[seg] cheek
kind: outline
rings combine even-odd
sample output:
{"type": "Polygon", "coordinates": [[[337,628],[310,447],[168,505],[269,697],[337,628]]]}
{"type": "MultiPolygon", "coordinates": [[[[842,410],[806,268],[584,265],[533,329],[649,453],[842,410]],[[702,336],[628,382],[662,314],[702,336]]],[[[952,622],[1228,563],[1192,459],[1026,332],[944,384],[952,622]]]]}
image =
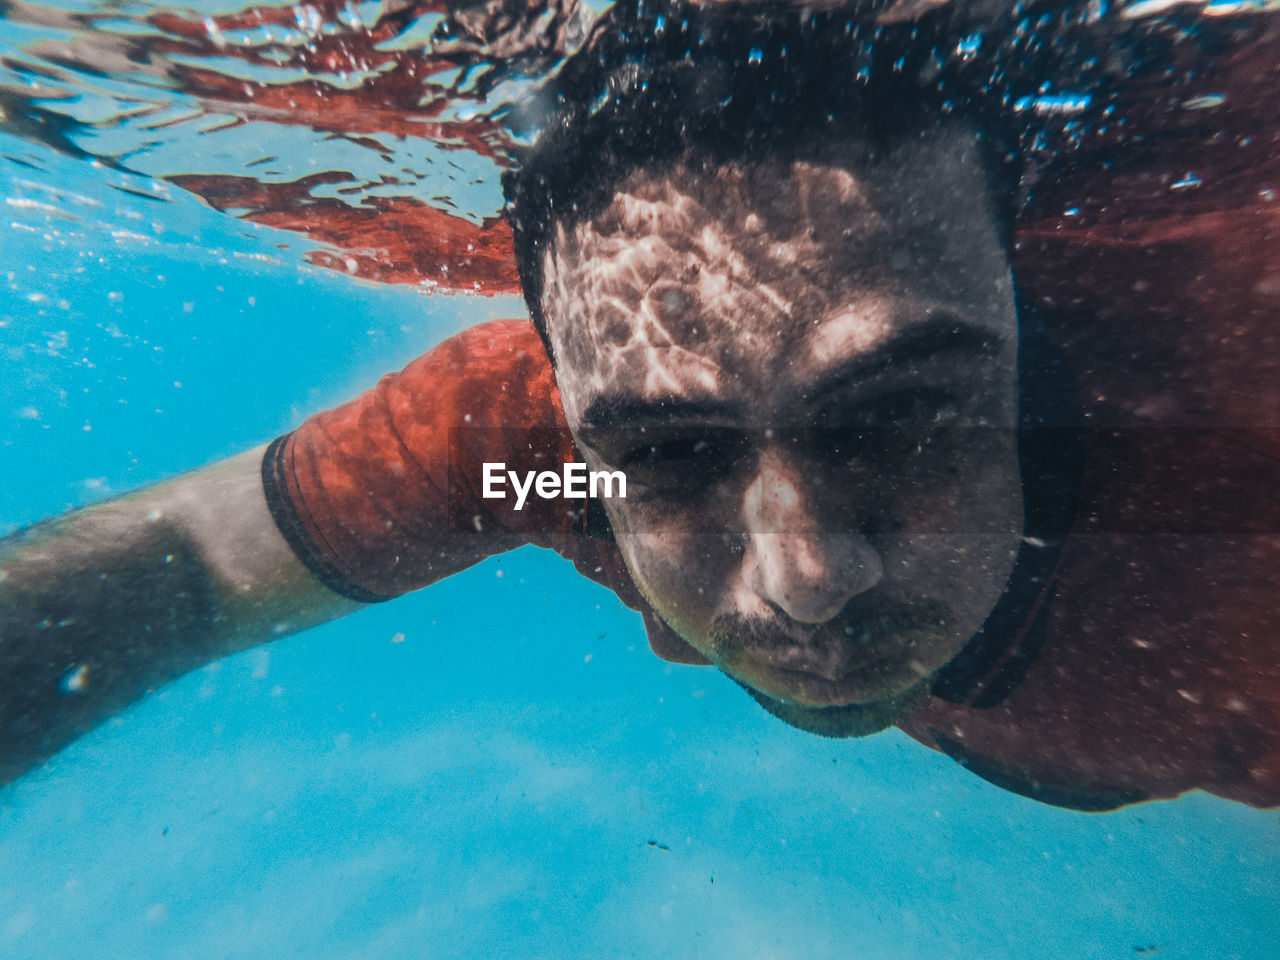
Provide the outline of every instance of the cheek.
{"type": "Polygon", "coordinates": [[[944,601],[958,610],[985,612],[1003,592],[1020,542],[1019,538],[1004,535],[922,534],[878,541],[877,545],[885,565],[885,583],[893,588],[944,601]]]}
{"type": "Polygon", "coordinates": [[[647,600],[669,625],[696,646],[698,638],[708,635],[711,622],[721,612],[728,586],[733,581],[740,556],[723,535],[689,533],[676,524],[670,529],[650,529],[645,532],[618,535],[617,542],[635,583],[647,600]]]}
{"type": "Polygon", "coordinates": [[[885,563],[887,581],[903,590],[944,600],[957,615],[961,629],[966,635],[976,630],[1004,591],[1023,533],[1023,503],[1015,440],[1011,433],[993,431],[986,443],[971,445],[960,457],[951,460],[944,479],[914,485],[913,495],[895,505],[902,526],[900,532],[874,538],[885,563]]]}
{"type": "Polygon", "coordinates": [[[959,428],[932,435],[926,444],[906,449],[893,473],[882,475],[881,498],[881,531],[908,534],[945,534],[1022,536],[1022,497],[1016,436],[1011,430],[959,428]]]}

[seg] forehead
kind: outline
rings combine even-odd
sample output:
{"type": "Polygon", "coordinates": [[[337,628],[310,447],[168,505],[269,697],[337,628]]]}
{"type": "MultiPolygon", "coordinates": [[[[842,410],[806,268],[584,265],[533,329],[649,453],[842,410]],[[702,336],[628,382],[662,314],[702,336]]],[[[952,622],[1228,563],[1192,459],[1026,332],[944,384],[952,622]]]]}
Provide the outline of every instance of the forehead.
{"type": "Polygon", "coordinates": [[[602,211],[569,227],[557,226],[544,258],[543,307],[563,398],[571,424],[591,402],[610,396],[716,398],[808,381],[860,353],[870,353],[912,326],[951,316],[1001,337],[1010,335],[1011,301],[1008,265],[997,232],[976,136],[963,129],[949,129],[887,145],[844,144],[840,153],[822,161],[757,161],[719,165],[686,160],[663,172],[638,171],[625,180],[602,211]]]}

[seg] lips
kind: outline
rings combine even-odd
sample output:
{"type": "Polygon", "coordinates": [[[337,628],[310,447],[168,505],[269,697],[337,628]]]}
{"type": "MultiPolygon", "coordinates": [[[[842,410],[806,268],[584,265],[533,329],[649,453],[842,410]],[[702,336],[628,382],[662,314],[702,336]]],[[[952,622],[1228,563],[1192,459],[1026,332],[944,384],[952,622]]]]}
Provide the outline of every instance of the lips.
{"type": "Polygon", "coordinates": [[[746,653],[732,665],[732,673],[768,695],[813,707],[825,707],[874,702],[897,693],[906,686],[919,681],[922,675],[919,670],[912,670],[903,661],[910,658],[910,651],[899,650],[854,668],[839,678],[829,678],[810,670],[779,668],[746,653]]]}
{"type": "Polygon", "coordinates": [[[930,598],[913,598],[907,601],[861,596],[828,622],[816,626],[798,623],[782,614],[766,619],[728,615],[718,618],[713,625],[712,647],[718,663],[730,674],[771,696],[813,707],[824,707],[873,702],[890,697],[919,682],[949,656],[955,621],[946,606],[930,598]]]}

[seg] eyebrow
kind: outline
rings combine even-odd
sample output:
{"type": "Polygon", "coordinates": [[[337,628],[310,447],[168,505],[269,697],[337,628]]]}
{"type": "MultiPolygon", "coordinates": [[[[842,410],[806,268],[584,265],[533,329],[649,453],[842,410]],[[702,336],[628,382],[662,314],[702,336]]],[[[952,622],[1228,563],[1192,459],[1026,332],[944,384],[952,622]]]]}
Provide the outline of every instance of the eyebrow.
{"type": "Polygon", "coordinates": [[[737,411],[735,406],[713,398],[692,398],[675,395],[642,398],[626,396],[614,397],[601,396],[594,399],[583,413],[581,431],[609,429],[622,425],[639,426],[654,424],[668,425],[688,421],[704,423],[709,420],[726,420],[734,416],[737,411]]]}
{"type": "MultiPolygon", "coordinates": [[[[891,368],[948,355],[995,358],[1003,351],[1006,342],[998,335],[948,314],[937,314],[918,325],[894,335],[868,355],[858,357],[821,376],[816,386],[805,394],[805,402],[817,404],[828,395],[846,387],[851,383],[891,368]]],[[[731,421],[741,412],[737,406],[712,397],[689,397],[672,394],[658,397],[598,396],[586,407],[579,430],[584,434],[624,426],[675,426],[690,422],[703,425],[710,421],[731,421]]]]}
{"type": "Polygon", "coordinates": [[[950,356],[959,359],[983,358],[996,359],[1006,347],[1005,339],[991,331],[960,319],[950,314],[935,314],[922,323],[894,335],[867,355],[857,357],[821,376],[814,388],[805,395],[808,401],[817,401],[857,381],[893,368],[906,367],[915,363],[950,356]]]}

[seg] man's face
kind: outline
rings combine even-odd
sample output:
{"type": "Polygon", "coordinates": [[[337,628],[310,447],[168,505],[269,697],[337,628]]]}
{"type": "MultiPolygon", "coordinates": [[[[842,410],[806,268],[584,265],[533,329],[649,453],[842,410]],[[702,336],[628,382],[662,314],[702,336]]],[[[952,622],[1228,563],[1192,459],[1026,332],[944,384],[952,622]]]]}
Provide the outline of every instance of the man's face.
{"type": "Polygon", "coordinates": [[[591,469],[624,470],[628,498],[605,501],[621,551],[636,583],[660,616],[693,647],[802,727],[811,714],[827,732],[865,732],[890,724],[922,697],[930,676],[966,644],[1003,591],[1022,530],[1022,505],[1016,451],[1016,322],[1008,262],[998,237],[975,136],[953,127],[873,151],[848,143],[832,163],[683,164],[664,174],[637,173],[625,182],[603,214],[554,234],[545,262],[544,306],[567,420],[591,469]]]}

